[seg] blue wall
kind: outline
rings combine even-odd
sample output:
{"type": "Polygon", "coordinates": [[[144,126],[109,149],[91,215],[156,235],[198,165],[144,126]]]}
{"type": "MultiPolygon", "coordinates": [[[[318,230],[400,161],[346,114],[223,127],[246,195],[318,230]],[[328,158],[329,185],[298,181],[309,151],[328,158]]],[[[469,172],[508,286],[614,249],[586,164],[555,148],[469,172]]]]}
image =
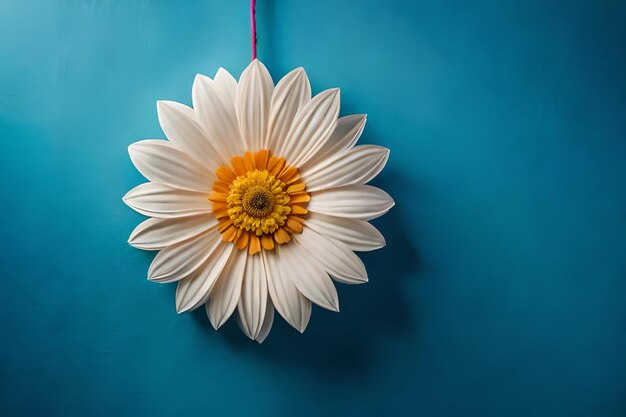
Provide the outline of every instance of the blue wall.
{"type": "Polygon", "coordinates": [[[128,247],[126,238],[141,218],[121,203],[122,194],[143,180],[128,159],[126,146],[136,140],[161,136],[154,101],[167,98],[189,103],[192,80],[198,71],[211,75],[222,65],[237,75],[249,63],[248,1],[31,1],[5,0],[0,7],[0,239],[0,414],[15,416],[331,415],[354,416],[407,415],[434,416],[626,416],[626,46],[626,4],[619,1],[416,1],[258,0],[259,55],[277,79],[295,66],[305,66],[315,91],[337,86],[342,88],[342,113],[369,113],[364,140],[391,148],[390,164],[376,183],[391,192],[398,204],[387,217],[375,222],[389,239],[386,249],[364,256],[372,281],[364,286],[340,288],[341,314],[315,309],[308,331],[301,336],[279,320],[265,345],[247,341],[233,323],[214,333],[202,311],[178,316],[174,309],[174,286],[151,284],[145,278],[152,255],[128,247]]]}

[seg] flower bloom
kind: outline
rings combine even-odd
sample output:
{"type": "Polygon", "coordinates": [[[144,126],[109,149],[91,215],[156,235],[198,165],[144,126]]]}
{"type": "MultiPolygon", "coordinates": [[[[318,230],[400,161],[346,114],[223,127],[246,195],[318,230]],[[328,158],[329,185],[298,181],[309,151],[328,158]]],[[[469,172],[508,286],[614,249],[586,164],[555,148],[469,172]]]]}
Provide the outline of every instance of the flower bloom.
{"type": "Polygon", "coordinates": [[[305,71],[301,68],[291,71],[275,85],[261,61],[255,60],[243,71],[238,83],[225,69],[219,69],[214,79],[198,74],[192,89],[193,108],[171,101],[157,102],[159,122],[168,140],[143,140],[128,146],[133,165],[150,181],[133,188],[123,199],[128,206],[150,218],[137,226],[128,242],[138,249],[159,251],[149,268],[148,279],[161,283],[177,282],[176,307],[178,312],[189,311],[204,305],[211,323],[217,330],[236,310],[238,325],[249,338],[262,342],[271,328],[275,310],[298,331],[304,331],[310,318],[312,303],[334,311],[340,309],[333,280],[349,284],[368,282],[365,267],[354,251],[369,251],[385,246],[383,235],[367,221],[385,214],[394,204],[390,196],[378,188],[366,184],[382,170],[388,158],[388,149],[371,145],[355,146],[365,124],[365,115],[339,116],[340,95],[338,89],[327,90],[313,97],[305,71]]]}

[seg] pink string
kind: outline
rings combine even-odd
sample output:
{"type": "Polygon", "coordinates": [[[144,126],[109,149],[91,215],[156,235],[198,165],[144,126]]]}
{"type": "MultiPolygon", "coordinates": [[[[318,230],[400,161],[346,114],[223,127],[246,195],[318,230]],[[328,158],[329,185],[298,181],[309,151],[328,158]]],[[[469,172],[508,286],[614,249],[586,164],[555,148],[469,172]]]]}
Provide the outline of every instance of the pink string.
{"type": "Polygon", "coordinates": [[[255,60],[257,57],[257,44],[256,29],[255,8],[256,0],[251,0],[250,6],[251,24],[252,49],[252,60],[255,60]]]}

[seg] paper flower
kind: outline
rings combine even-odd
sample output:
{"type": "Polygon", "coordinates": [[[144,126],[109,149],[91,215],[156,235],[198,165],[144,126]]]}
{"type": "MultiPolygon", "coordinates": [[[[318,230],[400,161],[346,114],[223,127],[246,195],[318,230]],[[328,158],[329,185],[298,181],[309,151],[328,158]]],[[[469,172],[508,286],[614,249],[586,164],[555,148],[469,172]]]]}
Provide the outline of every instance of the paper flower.
{"type": "Polygon", "coordinates": [[[302,67],[291,71],[275,86],[265,66],[256,59],[243,72],[238,82],[221,67],[213,80],[200,74],[195,79],[192,94],[193,108],[172,101],[158,101],[157,107],[160,124],[168,140],[143,140],[129,146],[130,157],[135,166],[150,182],[138,186],[124,196],[125,203],[138,212],[150,217],[132,232],[128,242],[138,249],[159,250],[148,271],[148,279],[161,283],[177,282],[176,309],[180,313],[205,305],[211,323],[217,330],[237,309],[238,325],[249,338],[262,342],[271,328],[275,308],[292,327],[302,332],[308,324],[312,303],[334,311],[339,309],[337,293],[331,277],[340,283],[356,284],[368,281],[364,265],[353,251],[369,251],[386,245],[378,230],[367,222],[386,213],[394,204],[390,196],[380,189],[365,184],[382,170],[388,158],[388,149],[372,145],[354,146],[367,120],[363,114],[339,118],[340,95],[338,89],[327,90],[312,98],[309,81],[302,67]]]}

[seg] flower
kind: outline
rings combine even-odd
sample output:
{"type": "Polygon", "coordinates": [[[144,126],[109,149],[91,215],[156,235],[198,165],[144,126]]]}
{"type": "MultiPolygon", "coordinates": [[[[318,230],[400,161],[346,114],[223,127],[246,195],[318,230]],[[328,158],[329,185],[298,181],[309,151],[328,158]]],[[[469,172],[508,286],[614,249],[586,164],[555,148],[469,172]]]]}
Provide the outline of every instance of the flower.
{"type": "Polygon", "coordinates": [[[179,313],[205,306],[211,324],[217,329],[237,310],[238,325],[249,338],[262,342],[270,331],[275,309],[293,327],[303,333],[309,321],[312,303],[334,311],[339,311],[338,297],[332,278],[340,283],[357,284],[368,281],[364,264],[353,251],[369,251],[385,246],[383,235],[367,221],[385,214],[395,204],[390,196],[378,188],[366,184],[382,170],[388,158],[388,149],[372,145],[354,146],[361,134],[366,120],[364,114],[339,117],[340,94],[338,89],[327,90],[313,97],[307,76],[302,67],[291,71],[275,86],[265,66],[255,59],[243,72],[238,82],[221,67],[213,79],[197,74],[192,89],[193,108],[171,101],[158,101],[157,106],[159,122],[168,140],[143,140],[129,146],[130,158],[139,172],[149,180],[128,192],[122,200],[132,209],[151,218],[138,225],[128,238],[131,245],[142,250],[159,250],[148,271],[148,280],[160,283],[178,282],[175,307],[179,313]]]}

